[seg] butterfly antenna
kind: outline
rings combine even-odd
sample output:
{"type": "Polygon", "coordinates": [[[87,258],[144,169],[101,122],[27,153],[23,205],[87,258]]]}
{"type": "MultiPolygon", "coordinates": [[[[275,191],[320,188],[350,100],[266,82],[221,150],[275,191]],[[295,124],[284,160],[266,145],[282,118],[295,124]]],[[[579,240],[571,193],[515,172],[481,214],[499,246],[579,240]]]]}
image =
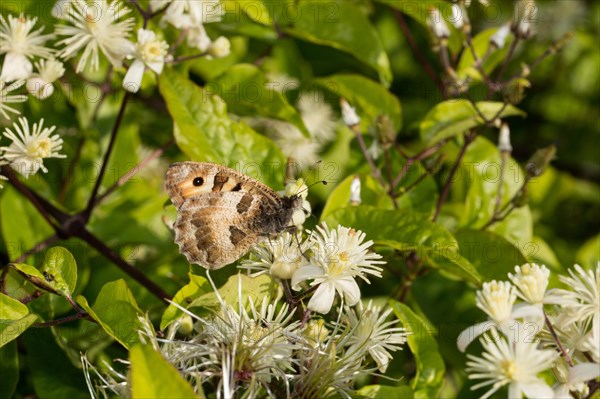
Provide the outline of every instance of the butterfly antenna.
{"type": "Polygon", "coordinates": [[[309,189],[314,186],[318,184],[328,185],[327,184],[329,183],[325,180],[321,180],[314,182],[306,187],[305,189],[299,191],[294,195],[298,195],[309,189]]]}

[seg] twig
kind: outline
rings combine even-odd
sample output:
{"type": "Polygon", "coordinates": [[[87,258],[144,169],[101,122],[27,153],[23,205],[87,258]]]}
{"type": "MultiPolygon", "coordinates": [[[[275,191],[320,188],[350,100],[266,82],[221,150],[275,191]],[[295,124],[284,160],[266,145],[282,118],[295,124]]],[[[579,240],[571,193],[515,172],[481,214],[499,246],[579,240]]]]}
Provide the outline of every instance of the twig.
{"type": "Polygon", "coordinates": [[[387,185],[383,179],[380,171],[375,164],[370,154],[369,153],[361,133],[357,124],[353,126],[351,126],[351,130],[354,132],[362,152],[370,167],[373,177],[375,177],[383,188],[385,189],[387,185]]]}
{"type": "MultiPolygon", "coordinates": [[[[397,187],[408,171],[410,167],[416,161],[420,161],[434,154],[442,147],[447,143],[447,140],[442,140],[434,145],[426,148],[412,157],[405,154],[404,155],[407,160],[403,167],[399,173],[392,181],[391,185],[393,188],[397,187]]],[[[400,147],[398,147],[399,152],[400,151],[400,147]]]]}
{"type": "Polygon", "coordinates": [[[64,203],[66,194],[68,189],[71,182],[71,177],[75,172],[75,165],[79,162],[84,143],[85,143],[85,139],[83,136],[78,142],[75,153],[67,169],[67,173],[64,180],[61,183],[57,197],[57,201],[60,205],[64,203]]]}
{"type": "Polygon", "coordinates": [[[100,171],[85,209],[83,215],[87,221],[89,218],[93,209],[98,193],[100,187],[109,162],[119,129],[122,122],[126,106],[130,97],[129,92],[126,92],[124,96],[115,122],[110,137],[108,147],[104,155],[102,165],[100,171]]]}
{"type": "Polygon", "coordinates": [[[10,183],[30,201],[33,206],[37,209],[40,214],[54,230],[58,232],[60,228],[55,222],[45,206],[38,196],[19,180],[13,172],[8,166],[4,165],[1,168],[2,174],[7,177],[10,183]]]}
{"type": "Polygon", "coordinates": [[[457,158],[446,181],[441,194],[438,200],[433,218],[432,220],[435,222],[440,213],[441,208],[445,201],[446,201],[453,183],[453,178],[457,171],[469,145],[473,142],[476,136],[476,132],[472,129],[469,133],[465,133],[464,138],[464,142],[457,158]]]}
{"type": "Polygon", "coordinates": [[[406,22],[401,12],[394,9],[394,14],[397,21],[403,33],[412,52],[415,56],[423,68],[426,73],[438,89],[440,93],[444,94],[445,91],[443,82],[439,78],[430,64],[426,59],[424,55],[421,51],[410,31],[406,22]]]}
{"type": "Polygon", "coordinates": [[[118,188],[122,186],[134,176],[149,163],[155,159],[161,156],[167,148],[174,144],[174,139],[171,139],[167,144],[156,150],[129,171],[119,178],[117,182],[113,183],[108,189],[98,196],[93,206],[95,206],[103,200],[118,188]]]}
{"type": "Polygon", "coordinates": [[[512,57],[519,42],[519,37],[515,36],[514,40],[512,41],[507,55],[504,59],[502,64],[501,65],[498,73],[496,77],[496,81],[500,81],[512,57]]]}
{"type": "Polygon", "coordinates": [[[504,177],[507,159],[508,159],[509,153],[508,151],[500,151],[501,158],[500,163],[500,171],[498,188],[495,202],[494,213],[495,216],[499,212],[502,200],[503,188],[504,177]]]}
{"type": "Polygon", "coordinates": [[[193,55],[179,57],[175,59],[170,63],[174,65],[185,61],[186,61],[203,57],[204,55],[205,57],[207,53],[206,52],[202,52],[202,53],[193,54],[193,55]]]}
{"type": "Polygon", "coordinates": [[[544,311],[544,317],[546,326],[548,327],[549,331],[557,345],[561,354],[565,359],[565,360],[570,367],[574,367],[574,364],[570,356],[566,350],[564,348],[561,341],[558,336],[552,324],[547,316],[547,315],[544,311]]]}
{"type": "Polygon", "coordinates": [[[84,312],[79,312],[72,315],[57,319],[45,322],[33,323],[33,327],[39,328],[50,327],[81,319],[85,319],[89,321],[96,322],[93,318],[90,317],[88,313],[84,312]]]}
{"type": "Polygon", "coordinates": [[[24,252],[16,259],[11,263],[20,263],[24,262],[27,258],[40,252],[44,250],[57,241],[58,241],[59,237],[55,234],[37,243],[31,248],[24,252]]]}
{"type": "Polygon", "coordinates": [[[114,251],[84,227],[74,234],[74,235],[83,240],[102,254],[106,258],[112,262],[127,274],[133,278],[160,299],[166,302],[171,296],[159,286],[151,280],[140,270],[134,267],[124,260],[114,251]]]}

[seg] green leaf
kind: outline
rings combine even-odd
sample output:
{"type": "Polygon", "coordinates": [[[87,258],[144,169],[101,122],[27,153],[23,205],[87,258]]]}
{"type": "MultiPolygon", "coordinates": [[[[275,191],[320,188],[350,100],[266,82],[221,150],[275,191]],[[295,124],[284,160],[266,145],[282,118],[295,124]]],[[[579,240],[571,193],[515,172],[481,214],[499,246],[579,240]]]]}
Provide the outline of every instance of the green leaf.
{"type": "Polygon", "coordinates": [[[0,398],[12,398],[19,379],[19,363],[16,342],[12,342],[0,348],[0,374],[2,377],[0,380],[0,398]]]}
{"type": "Polygon", "coordinates": [[[390,300],[389,302],[397,318],[401,321],[408,332],[412,332],[407,337],[408,344],[415,358],[417,365],[417,370],[416,375],[411,384],[414,391],[414,398],[436,398],[441,388],[445,371],[445,365],[432,334],[435,330],[431,325],[417,315],[407,306],[394,300],[390,300]]]}
{"type": "Polygon", "coordinates": [[[0,348],[20,335],[36,321],[37,317],[35,314],[30,314],[28,307],[16,300],[4,294],[0,293],[0,348]]]}
{"type": "MultiPolygon", "coordinates": [[[[223,0],[222,2],[225,10],[241,10],[251,20],[261,24],[269,26],[273,23],[272,18],[269,12],[269,7],[266,6],[263,0],[223,0]]],[[[268,2],[269,6],[272,7],[273,3],[268,2]]]]}
{"type": "Polygon", "coordinates": [[[29,314],[29,310],[26,305],[23,304],[17,300],[10,297],[0,292],[0,320],[17,320],[29,314]]]}
{"type": "Polygon", "coordinates": [[[27,303],[36,298],[36,293],[39,292],[37,288],[27,280],[15,269],[11,267],[7,269],[3,277],[4,278],[2,282],[1,291],[13,298],[23,303],[27,303]]]}
{"type": "Polygon", "coordinates": [[[19,274],[32,284],[38,288],[55,294],[60,294],[56,289],[50,276],[45,276],[42,271],[39,270],[33,266],[25,264],[19,264],[13,263],[9,265],[20,273],[19,274]]]}
{"type": "Polygon", "coordinates": [[[167,68],[160,76],[159,85],[160,91],[167,104],[168,109],[175,122],[174,134],[179,147],[191,160],[213,162],[223,164],[247,172],[246,168],[258,169],[259,176],[253,176],[260,180],[273,179],[273,183],[282,183],[283,173],[266,173],[272,172],[273,168],[283,168],[285,164],[285,159],[277,146],[272,140],[260,135],[242,122],[236,123],[229,119],[225,102],[218,96],[210,93],[174,71],[167,68]]]}
{"type": "Polygon", "coordinates": [[[453,234],[459,243],[461,255],[470,261],[476,268],[485,281],[495,279],[502,280],[507,278],[507,273],[513,272],[515,266],[528,262],[519,249],[502,237],[496,234],[485,231],[470,229],[462,229],[453,234]]]}
{"type": "MultiPolygon", "coordinates": [[[[207,292],[211,291],[211,287],[207,279],[203,277],[189,273],[190,282],[179,290],[172,299],[171,302],[179,305],[184,308],[185,308],[196,299],[207,292]]],[[[184,315],[183,311],[173,304],[170,304],[163,314],[160,325],[160,329],[163,330],[167,328],[170,324],[184,315]]]]}
{"type": "MultiPolygon", "coordinates": [[[[447,100],[436,105],[426,116],[420,124],[420,133],[421,139],[427,143],[427,145],[432,145],[444,139],[450,138],[460,134],[474,127],[485,123],[471,102],[467,100],[459,99],[461,100],[447,100]]],[[[525,116],[525,113],[512,105],[508,105],[503,109],[504,104],[500,102],[494,102],[483,101],[475,103],[481,114],[489,121],[498,114],[498,118],[502,118],[516,115],[525,116]]]]}
{"type": "Polygon", "coordinates": [[[326,77],[315,79],[315,83],[325,88],[337,96],[345,98],[352,106],[356,108],[358,114],[361,118],[361,128],[365,130],[374,125],[377,118],[383,115],[387,115],[390,119],[396,132],[400,131],[402,124],[402,114],[400,101],[382,85],[372,80],[360,75],[350,74],[339,74],[326,77]]]}
{"type": "Polygon", "coordinates": [[[11,186],[4,184],[2,191],[2,197],[0,203],[0,226],[5,243],[7,252],[9,259],[16,259],[26,250],[33,247],[36,244],[52,235],[53,231],[45,220],[39,213],[36,208],[11,186]]]}
{"type": "Polygon", "coordinates": [[[350,54],[358,60],[371,67],[378,73],[379,79],[385,87],[390,87],[392,76],[389,60],[377,32],[367,17],[358,7],[355,3],[343,0],[332,1],[328,2],[312,0],[305,0],[298,3],[298,17],[293,20],[293,26],[284,29],[285,33],[305,41],[325,46],[329,46],[350,54]]]}
{"type": "Polygon", "coordinates": [[[95,320],[101,325],[106,332],[125,347],[129,348],[133,345],[139,342],[138,332],[140,328],[140,322],[138,317],[143,315],[136,301],[124,280],[121,279],[116,281],[107,283],[101,289],[97,297],[93,307],[90,307],[86,299],[82,296],[77,296],[77,303],[95,320]]]}
{"type": "Polygon", "coordinates": [[[77,265],[73,256],[66,248],[60,247],[51,247],[46,253],[41,268],[42,273],[51,286],[61,295],[70,297],[76,285],[77,279],[77,265]]]}
{"type": "Polygon", "coordinates": [[[89,393],[82,370],[75,367],[66,355],[56,343],[50,328],[33,329],[24,334],[23,338],[29,371],[28,375],[33,383],[37,397],[41,399],[72,398],[89,398],[89,393]]]}
{"type": "Polygon", "coordinates": [[[239,64],[232,67],[223,75],[213,83],[206,85],[207,89],[214,89],[227,103],[231,112],[241,115],[260,116],[286,121],[296,126],[307,138],[311,136],[305,125],[301,116],[282,94],[266,87],[267,79],[261,70],[251,64],[239,64]]]}
{"type": "Polygon", "coordinates": [[[413,390],[408,386],[399,386],[377,385],[369,385],[363,387],[357,391],[357,395],[358,394],[367,398],[374,399],[388,399],[392,398],[401,399],[412,399],[414,396],[413,390]]]}
{"type": "MultiPolygon", "coordinates": [[[[483,80],[478,70],[473,66],[474,62],[474,58],[471,50],[465,49],[460,58],[457,69],[458,76],[462,79],[469,77],[478,80],[483,80]]],[[[475,51],[480,59],[486,54],[490,45],[490,37],[500,28],[490,28],[478,33],[472,40],[475,51]]],[[[491,52],[482,65],[484,71],[488,76],[494,69],[505,57],[511,42],[513,38],[509,37],[503,48],[491,52]]]]}
{"type": "MultiPolygon", "coordinates": [[[[132,347],[130,353],[131,368],[130,375],[130,379],[132,394],[132,398],[205,398],[203,393],[196,394],[192,388],[185,380],[178,371],[150,346],[138,344],[132,347]]],[[[201,390],[200,385],[196,388],[201,390]]]]}
{"type": "MultiPolygon", "coordinates": [[[[497,147],[483,136],[478,138],[471,144],[462,161],[465,174],[464,180],[469,184],[466,198],[464,202],[465,206],[460,219],[460,226],[476,229],[482,228],[491,219],[494,212],[500,177],[500,157],[497,147]]],[[[527,205],[514,210],[507,218],[490,226],[487,230],[503,237],[523,250],[525,245],[531,242],[533,226],[531,213],[527,205]]],[[[501,209],[516,194],[523,184],[525,174],[518,164],[510,157],[505,166],[501,204],[501,209]]]]}
{"type": "MultiPolygon", "coordinates": [[[[227,282],[223,286],[218,289],[219,294],[225,303],[230,304],[235,304],[239,303],[240,283],[242,300],[244,305],[248,303],[248,299],[251,297],[255,304],[261,302],[263,297],[267,296],[271,296],[273,288],[273,280],[268,276],[263,274],[259,276],[253,277],[241,274],[237,274],[228,278],[227,282]]],[[[200,296],[191,303],[188,307],[214,308],[218,307],[220,303],[215,293],[212,291],[200,296]]]]}
{"type": "Polygon", "coordinates": [[[443,227],[430,221],[428,215],[419,214],[409,210],[381,210],[373,207],[361,205],[362,206],[344,208],[334,211],[325,218],[330,227],[334,227],[338,224],[363,231],[366,235],[366,239],[371,240],[378,244],[387,246],[402,251],[416,251],[418,255],[427,259],[432,266],[438,267],[458,277],[467,279],[472,282],[479,283],[481,278],[477,271],[472,264],[458,254],[458,243],[448,231],[443,227]]]}

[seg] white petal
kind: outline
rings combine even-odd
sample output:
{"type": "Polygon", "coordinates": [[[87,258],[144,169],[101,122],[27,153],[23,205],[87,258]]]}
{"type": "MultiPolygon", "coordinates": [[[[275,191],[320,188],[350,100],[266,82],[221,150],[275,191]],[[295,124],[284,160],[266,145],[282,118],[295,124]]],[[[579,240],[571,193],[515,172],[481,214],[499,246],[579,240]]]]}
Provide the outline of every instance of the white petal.
{"type": "Polygon", "coordinates": [[[347,305],[352,306],[356,305],[360,299],[361,295],[360,289],[358,285],[355,280],[351,277],[347,277],[335,280],[334,284],[339,293],[344,296],[347,305]]]}
{"type": "Polygon", "coordinates": [[[149,66],[147,67],[156,73],[158,74],[162,73],[162,72],[164,65],[164,60],[160,60],[162,61],[155,61],[149,62],[145,65],[149,66]]]}
{"type": "Polygon", "coordinates": [[[575,384],[584,382],[595,379],[600,377],[600,365],[595,363],[581,363],[576,365],[570,370],[569,381],[570,384],[575,384]]]}
{"type": "MultiPolygon", "coordinates": [[[[554,397],[554,392],[550,386],[549,386],[541,380],[538,380],[537,382],[525,384],[521,384],[521,390],[525,393],[526,397],[539,399],[552,398],[554,397]]],[[[522,398],[519,394],[518,398],[522,398]]]]}
{"type": "MultiPolygon", "coordinates": [[[[518,383],[514,382],[509,385],[508,396],[509,399],[521,399],[522,397],[522,392],[521,387],[518,383]]],[[[535,396],[531,397],[534,398],[538,398],[535,396]]]]}
{"type": "Polygon", "coordinates": [[[513,318],[524,318],[526,317],[535,319],[539,319],[539,318],[543,319],[544,316],[542,308],[537,306],[531,305],[529,304],[521,303],[514,306],[510,316],[513,318]]]}
{"type": "Polygon", "coordinates": [[[26,56],[9,52],[6,54],[0,75],[0,79],[7,81],[11,81],[27,79],[32,73],[33,66],[26,56]]]}
{"type": "Polygon", "coordinates": [[[325,314],[329,312],[332,306],[335,293],[335,289],[332,283],[325,282],[320,284],[308,303],[307,307],[313,311],[318,313],[325,314]]]}
{"type": "Polygon", "coordinates": [[[464,352],[469,344],[476,338],[485,332],[489,330],[498,324],[490,320],[485,322],[482,322],[469,327],[460,333],[457,340],[457,346],[460,351],[464,352]]]}
{"type": "Polygon", "coordinates": [[[145,66],[141,60],[136,60],[132,64],[128,70],[124,78],[123,85],[124,89],[128,91],[133,93],[137,92],[140,88],[145,66]]]}
{"type": "Polygon", "coordinates": [[[317,277],[323,277],[324,273],[323,269],[320,267],[312,265],[308,265],[298,268],[292,277],[292,288],[295,290],[300,290],[299,283],[308,279],[313,279],[317,277]]]}

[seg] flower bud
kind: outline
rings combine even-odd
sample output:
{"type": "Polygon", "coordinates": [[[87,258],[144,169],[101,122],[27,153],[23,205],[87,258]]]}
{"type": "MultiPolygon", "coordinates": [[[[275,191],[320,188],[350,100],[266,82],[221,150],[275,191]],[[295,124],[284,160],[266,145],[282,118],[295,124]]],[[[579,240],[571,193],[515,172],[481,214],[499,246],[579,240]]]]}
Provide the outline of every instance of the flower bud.
{"type": "Polygon", "coordinates": [[[341,109],[342,113],[342,117],[345,124],[350,127],[360,124],[360,118],[357,114],[355,108],[351,106],[343,97],[340,101],[341,109]]]}
{"type": "Polygon", "coordinates": [[[506,24],[502,26],[490,37],[490,44],[495,47],[499,49],[504,47],[507,38],[510,32],[510,24],[506,24]]]}
{"type": "Polygon", "coordinates": [[[451,12],[452,14],[450,18],[451,23],[458,29],[460,29],[464,26],[466,18],[466,14],[464,9],[459,5],[459,4],[455,3],[451,5],[451,12]]]}
{"type": "Polygon", "coordinates": [[[220,36],[214,41],[210,45],[208,52],[210,55],[216,58],[222,58],[228,56],[231,52],[231,45],[230,40],[223,36],[220,36]]]}
{"type": "Polygon", "coordinates": [[[510,130],[507,123],[503,123],[500,129],[498,143],[498,147],[501,152],[505,152],[510,153],[512,152],[512,148],[510,140],[510,130]]]}
{"type": "Polygon", "coordinates": [[[550,163],[555,157],[556,153],[556,148],[554,145],[550,145],[550,146],[537,150],[527,162],[525,169],[528,177],[536,177],[541,175],[546,169],[550,163]]]}
{"type": "Polygon", "coordinates": [[[442,39],[448,38],[450,35],[450,31],[438,9],[434,7],[430,7],[429,12],[427,16],[427,25],[431,28],[433,33],[437,38],[442,39]]]}
{"type": "Polygon", "coordinates": [[[354,176],[350,188],[350,204],[355,206],[360,204],[361,202],[361,184],[360,177],[358,176],[354,176]]]}

